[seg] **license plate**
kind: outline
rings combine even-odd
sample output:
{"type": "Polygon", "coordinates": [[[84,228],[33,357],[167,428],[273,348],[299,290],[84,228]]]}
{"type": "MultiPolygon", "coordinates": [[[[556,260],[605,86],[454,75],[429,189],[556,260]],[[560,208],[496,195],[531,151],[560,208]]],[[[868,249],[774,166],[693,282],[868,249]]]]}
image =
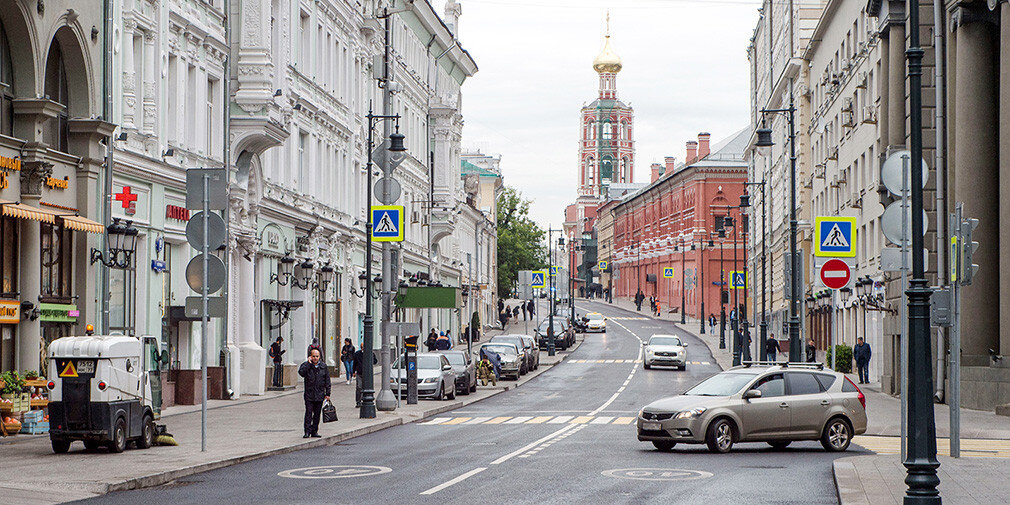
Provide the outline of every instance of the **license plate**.
{"type": "Polygon", "coordinates": [[[661,430],[661,424],[658,422],[643,422],[642,428],[643,430],[656,431],[661,430]]]}
{"type": "Polygon", "coordinates": [[[95,373],[95,360],[78,360],[76,364],[78,373],[91,374],[95,373]]]}

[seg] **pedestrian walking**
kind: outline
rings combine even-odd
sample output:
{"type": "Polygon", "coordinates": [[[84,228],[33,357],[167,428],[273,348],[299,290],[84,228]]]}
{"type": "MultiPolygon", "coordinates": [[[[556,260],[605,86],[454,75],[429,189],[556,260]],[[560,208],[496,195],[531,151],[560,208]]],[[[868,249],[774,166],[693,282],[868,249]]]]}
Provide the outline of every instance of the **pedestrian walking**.
{"type": "Polygon", "coordinates": [[[352,371],[355,381],[355,407],[361,407],[363,384],[363,380],[362,376],[363,370],[363,352],[360,348],[353,354],[353,364],[352,371]]]}
{"type": "Polygon", "coordinates": [[[447,336],[445,332],[440,332],[435,342],[435,350],[440,351],[450,350],[452,346],[451,339],[447,336]]]}
{"type": "Polygon", "coordinates": [[[520,309],[518,305],[513,308],[513,318],[517,321],[518,321],[518,317],[520,310],[520,309]]]}
{"type": "Polygon", "coordinates": [[[778,341],[774,338],[774,334],[771,334],[767,339],[765,343],[767,358],[768,361],[777,361],[777,354],[779,350],[779,345],[778,341]]]}
{"type": "Polygon", "coordinates": [[[298,373],[304,380],[304,396],[305,409],[303,438],[319,438],[318,430],[323,402],[330,399],[331,387],[329,372],[325,363],[321,361],[321,351],[317,348],[310,348],[308,354],[308,360],[302,363],[299,368],[298,373]]]}
{"type": "Polygon", "coordinates": [[[535,315],[535,304],[533,300],[529,300],[527,304],[527,308],[530,315],[530,318],[533,319],[535,315]]]}
{"type": "Polygon", "coordinates": [[[524,321],[528,321],[528,311],[527,304],[524,302],[519,305],[521,308],[524,317],[524,321]]]}
{"type": "Polygon", "coordinates": [[[643,293],[639,290],[636,294],[634,300],[635,305],[636,303],[636,308],[640,313],[642,305],[644,301],[645,297],[643,293]]]}
{"type": "Polygon", "coordinates": [[[715,332],[715,328],[717,323],[717,320],[714,314],[715,313],[711,313],[709,319],[710,330],[713,334],[715,332]]]}
{"type": "Polygon", "coordinates": [[[344,338],[344,344],[341,351],[341,361],[345,369],[346,375],[346,384],[350,384],[353,374],[354,360],[355,348],[352,344],[350,338],[344,338]]]}
{"type": "Polygon", "coordinates": [[[435,328],[431,328],[426,340],[425,345],[428,352],[433,352],[435,349],[435,342],[437,339],[438,335],[435,328]]]}
{"type": "Polygon", "coordinates": [[[272,359],[274,367],[272,382],[273,387],[282,387],[283,375],[282,356],[286,351],[282,349],[283,338],[278,336],[274,343],[270,347],[269,354],[272,359]]]}
{"type": "Polygon", "coordinates": [[[856,344],[853,349],[853,356],[856,362],[859,384],[865,384],[869,382],[868,375],[868,365],[872,354],[870,345],[864,341],[863,337],[859,337],[856,344]]]}
{"type": "Polygon", "coordinates": [[[661,316],[661,306],[660,302],[657,298],[654,304],[655,306],[655,314],[657,317],[661,316]]]}
{"type": "Polygon", "coordinates": [[[499,314],[499,320],[501,324],[502,330],[506,330],[505,329],[507,322],[507,316],[505,311],[501,311],[499,314]]]}
{"type": "Polygon", "coordinates": [[[814,341],[811,337],[808,342],[805,349],[806,353],[806,362],[812,362],[816,361],[816,346],[814,341]]]}

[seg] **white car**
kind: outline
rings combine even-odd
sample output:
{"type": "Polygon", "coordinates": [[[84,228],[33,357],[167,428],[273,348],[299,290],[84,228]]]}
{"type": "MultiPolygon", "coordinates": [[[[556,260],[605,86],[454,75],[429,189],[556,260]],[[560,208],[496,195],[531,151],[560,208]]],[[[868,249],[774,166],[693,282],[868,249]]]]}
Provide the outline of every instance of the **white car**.
{"type": "Polygon", "coordinates": [[[650,369],[653,365],[668,366],[675,366],[682,370],[686,370],[686,350],[687,344],[682,342],[679,336],[671,335],[653,335],[644,346],[644,369],[650,369]]]}
{"type": "Polygon", "coordinates": [[[606,332],[606,319],[601,313],[590,313],[585,316],[585,322],[586,332],[606,332]]]}

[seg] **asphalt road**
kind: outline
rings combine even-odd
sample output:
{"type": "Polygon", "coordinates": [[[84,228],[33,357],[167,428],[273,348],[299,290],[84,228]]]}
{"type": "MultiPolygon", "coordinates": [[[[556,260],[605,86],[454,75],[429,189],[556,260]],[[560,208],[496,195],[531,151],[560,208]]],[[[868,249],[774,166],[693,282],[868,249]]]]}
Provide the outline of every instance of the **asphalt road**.
{"type": "MultiPolygon", "coordinates": [[[[399,426],[332,446],[270,457],[193,476],[159,488],[110,494],[81,503],[166,504],[249,503],[604,503],[741,503],[798,504],[837,503],[830,462],[841,455],[825,453],[817,442],[797,443],[779,452],[763,444],[739,444],[730,455],[709,454],[703,446],[679,446],[671,453],[656,452],[651,444],[637,441],[633,419],[644,404],[664,396],[677,394],[720,370],[702,342],[671,324],[599,303],[578,302],[577,309],[600,311],[609,317],[606,334],[589,334],[569,359],[519,388],[423,422],[399,426]],[[687,371],[641,368],[641,340],[657,333],[678,333],[689,346],[687,371]]],[[[844,457],[862,451],[854,446],[844,457]]]]}

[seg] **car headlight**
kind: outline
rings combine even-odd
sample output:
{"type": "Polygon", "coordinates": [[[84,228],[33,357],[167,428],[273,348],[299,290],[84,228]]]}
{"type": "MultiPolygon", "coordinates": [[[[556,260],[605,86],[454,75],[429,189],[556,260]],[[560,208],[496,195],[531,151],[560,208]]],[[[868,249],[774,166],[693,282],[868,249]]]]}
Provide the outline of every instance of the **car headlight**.
{"type": "Polygon", "coordinates": [[[679,412],[675,417],[675,419],[688,419],[697,417],[703,414],[707,409],[705,408],[696,408],[690,410],[679,412]]]}
{"type": "Polygon", "coordinates": [[[438,381],[438,378],[436,377],[432,377],[424,379],[423,383],[434,383],[438,381]]]}

